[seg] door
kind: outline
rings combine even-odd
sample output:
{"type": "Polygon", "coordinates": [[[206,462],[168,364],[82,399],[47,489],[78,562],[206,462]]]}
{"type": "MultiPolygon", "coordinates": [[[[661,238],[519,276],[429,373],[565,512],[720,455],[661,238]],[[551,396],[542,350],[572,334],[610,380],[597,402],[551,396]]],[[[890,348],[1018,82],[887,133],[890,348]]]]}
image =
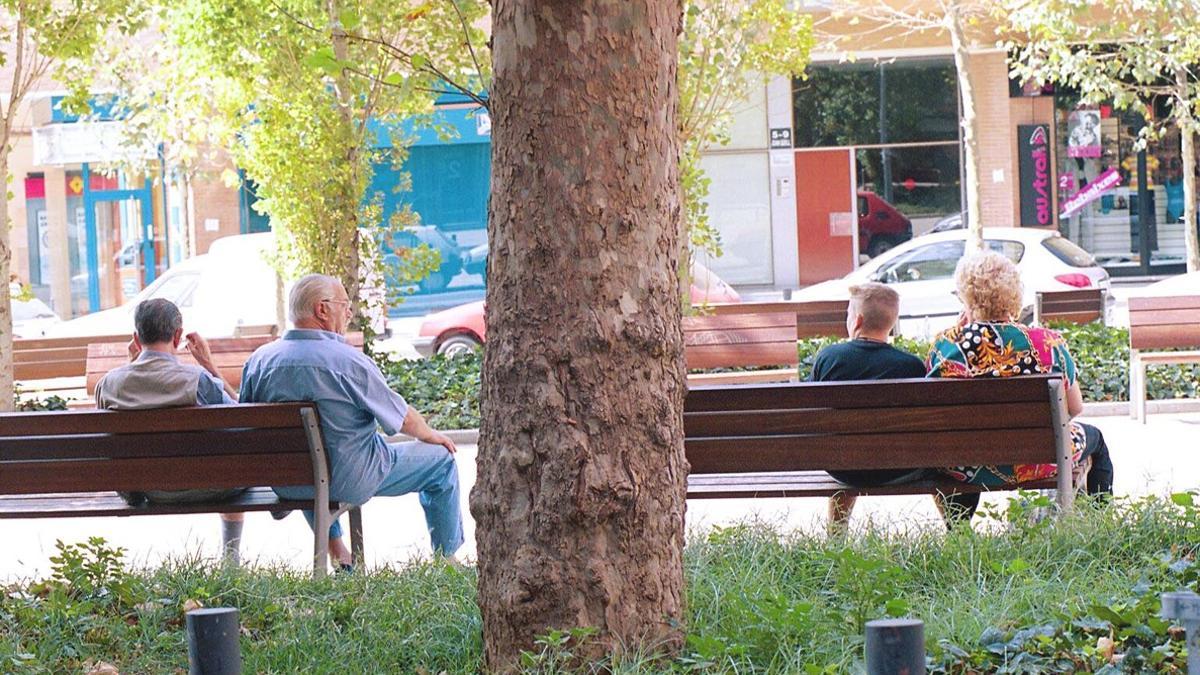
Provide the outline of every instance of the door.
{"type": "Polygon", "coordinates": [[[844,276],[855,268],[857,260],[856,247],[857,218],[854,191],[853,161],[854,155],[852,149],[797,150],[795,159],[799,279],[802,286],[844,276]]]}

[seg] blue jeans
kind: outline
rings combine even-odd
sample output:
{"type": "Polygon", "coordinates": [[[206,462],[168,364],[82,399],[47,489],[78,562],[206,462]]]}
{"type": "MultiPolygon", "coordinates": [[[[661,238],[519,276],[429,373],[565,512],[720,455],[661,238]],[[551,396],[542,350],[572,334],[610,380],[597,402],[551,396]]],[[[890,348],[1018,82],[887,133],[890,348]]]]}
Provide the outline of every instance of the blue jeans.
{"type": "MultiPolygon", "coordinates": [[[[433,550],[438,555],[452,556],[464,542],[461,508],[461,494],[455,458],[443,446],[414,441],[389,445],[397,454],[397,460],[392,470],[376,492],[376,496],[398,496],[417,492],[424,512],[433,550]]],[[[340,538],[343,533],[339,521],[330,527],[330,539],[340,538]]],[[[304,515],[312,528],[314,522],[312,510],[305,510],[304,515]]]]}

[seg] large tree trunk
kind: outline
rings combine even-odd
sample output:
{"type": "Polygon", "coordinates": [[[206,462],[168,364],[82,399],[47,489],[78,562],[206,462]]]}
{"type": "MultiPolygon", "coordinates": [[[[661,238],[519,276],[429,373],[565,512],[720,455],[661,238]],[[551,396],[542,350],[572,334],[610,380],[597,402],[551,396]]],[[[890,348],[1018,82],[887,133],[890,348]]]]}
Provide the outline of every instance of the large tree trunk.
{"type": "Polygon", "coordinates": [[[980,163],[976,98],[971,77],[965,21],[958,4],[950,8],[947,18],[947,29],[951,38],[961,100],[962,114],[961,122],[964,164],[964,181],[966,225],[968,231],[967,252],[982,250],[983,244],[980,190],[980,163]]]}
{"type": "Polygon", "coordinates": [[[484,361],[483,404],[477,483],[470,497],[479,551],[479,594],[488,670],[500,672],[515,670],[519,653],[552,628],[592,627],[598,631],[576,648],[583,659],[618,650],[675,650],[681,646],[684,607],[682,557],[687,466],[682,447],[682,408],[685,386],[677,271],[681,209],[678,180],[676,48],[681,18],[681,0],[494,0],[493,166],[487,296],[488,342],[484,361]]]}
{"type": "Polygon", "coordinates": [[[13,319],[10,286],[12,252],[11,251],[7,193],[9,152],[6,133],[0,149],[0,412],[12,411],[14,407],[13,319]]]}
{"type": "MultiPolygon", "coordinates": [[[[1197,195],[1196,190],[1196,162],[1195,141],[1196,119],[1190,114],[1191,106],[1184,103],[1176,103],[1184,112],[1178,124],[1181,138],[1181,158],[1183,167],[1184,215],[1183,213],[1187,270],[1193,272],[1200,270],[1200,242],[1198,238],[1196,206],[1197,195]]],[[[1176,70],[1177,100],[1190,103],[1188,73],[1186,69],[1180,68],[1176,70]]]]}

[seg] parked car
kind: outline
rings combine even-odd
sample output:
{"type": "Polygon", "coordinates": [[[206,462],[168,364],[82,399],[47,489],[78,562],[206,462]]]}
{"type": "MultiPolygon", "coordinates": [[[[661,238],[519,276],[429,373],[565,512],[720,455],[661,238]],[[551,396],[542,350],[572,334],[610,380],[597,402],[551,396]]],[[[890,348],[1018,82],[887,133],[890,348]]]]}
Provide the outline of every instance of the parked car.
{"type": "MultiPolygon", "coordinates": [[[[803,289],[792,295],[793,301],[846,300],[850,286],[868,281],[884,282],[896,289],[901,299],[899,333],[910,336],[927,337],[953,325],[962,308],[955,292],[953,276],[957,263],[964,255],[967,232],[961,229],[918,237],[890,250],[842,278],[828,281],[803,289]]],[[[1095,287],[1109,289],[1109,275],[1088,253],[1054,231],[1025,228],[984,228],[984,237],[988,248],[1000,252],[1016,262],[1023,279],[1025,315],[1030,316],[1037,291],[1062,290],[1095,287]]]]}
{"type": "MultiPolygon", "coordinates": [[[[426,293],[444,290],[455,276],[463,270],[463,250],[453,238],[446,235],[434,225],[416,225],[393,234],[393,247],[412,248],[424,244],[439,253],[441,261],[440,267],[418,282],[419,290],[426,293]]],[[[395,256],[393,252],[388,256],[395,256]]]]}
{"type": "Polygon", "coordinates": [[[858,200],[859,251],[873,258],[899,244],[912,238],[912,224],[910,220],[891,205],[873,192],[859,190],[857,194],[858,200]]]}
{"type": "Polygon", "coordinates": [[[463,266],[467,273],[486,276],[486,261],[488,250],[488,244],[486,241],[469,249],[463,256],[463,266]]]}
{"type": "MultiPolygon", "coordinates": [[[[461,305],[429,315],[421,325],[413,345],[420,354],[427,357],[436,354],[453,356],[478,349],[485,342],[486,330],[484,318],[484,301],[478,301],[461,305]]],[[[691,300],[693,304],[712,304],[741,302],[740,297],[735,290],[700,263],[694,263],[692,270],[691,300]]]]}
{"type": "Polygon", "coordinates": [[[966,212],[962,212],[948,215],[937,221],[928,233],[944,232],[965,228],[966,212]]]}
{"type": "MultiPolygon", "coordinates": [[[[153,298],[165,298],[176,304],[182,312],[185,331],[196,331],[207,337],[229,337],[237,326],[275,324],[277,320],[276,274],[262,254],[273,246],[273,235],[268,232],[226,237],[214,241],[207,254],[198,255],[175,264],[130,300],[120,306],[56,324],[45,331],[48,337],[67,337],[132,333],[134,311],[140,302],[153,298]]],[[[382,333],[386,325],[381,315],[376,330],[382,333]]],[[[380,288],[375,294],[383,294],[380,288]]]]}
{"type": "Polygon", "coordinates": [[[15,285],[9,289],[13,299],[11,303],[12,308],[13,334],[15,338],[24,339],[41,337],[49,327],[61,321],[60,317],[47,305],[41,300],[35,297],[27,299],[15,299],[20,292],[20,288],[15,285]]]}

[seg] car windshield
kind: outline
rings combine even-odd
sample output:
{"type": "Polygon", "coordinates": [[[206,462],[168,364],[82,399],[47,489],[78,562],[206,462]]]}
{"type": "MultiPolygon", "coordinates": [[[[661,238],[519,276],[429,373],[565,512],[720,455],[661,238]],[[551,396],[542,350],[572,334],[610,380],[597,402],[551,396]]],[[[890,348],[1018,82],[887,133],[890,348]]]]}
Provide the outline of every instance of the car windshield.
{"type": "Polygon", "coordinates": [[[12,304],[13,318],[16,321],[25,321],[43,318],[52,318],[55,316],[51,309],[41,301],[37,299],[33,299],[28,301],[13,300],[12,304]]]}
{"type": "Polygon", "coordinates": [[[1060,236],[1052,236],[1043,240],[1042,245],[1061,261],[1069,266],[1079,268],[1097,266],[1096,262],[1092,255],[1067,239],[1060,236]]]}

